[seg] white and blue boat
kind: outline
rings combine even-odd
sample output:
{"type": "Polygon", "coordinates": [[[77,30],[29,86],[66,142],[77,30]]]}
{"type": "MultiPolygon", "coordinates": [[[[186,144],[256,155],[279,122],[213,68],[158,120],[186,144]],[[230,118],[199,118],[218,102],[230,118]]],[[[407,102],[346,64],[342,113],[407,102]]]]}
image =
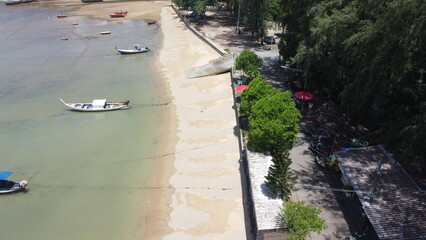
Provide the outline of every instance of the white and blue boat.
{"type": "Polygon", "coordinates": [[[117,51],[121,54],[134,54],[148,52],[151,50],[147,47],[142,47],[138,44],[133,46],[135,47],[132,49],[119,49],[116,47],[115,47],[117,51]]]}

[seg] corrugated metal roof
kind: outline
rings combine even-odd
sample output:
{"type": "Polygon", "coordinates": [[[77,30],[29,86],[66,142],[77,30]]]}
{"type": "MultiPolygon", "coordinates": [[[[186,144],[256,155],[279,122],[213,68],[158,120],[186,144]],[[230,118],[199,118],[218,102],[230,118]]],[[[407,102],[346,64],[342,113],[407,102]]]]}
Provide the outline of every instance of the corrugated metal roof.
{"type": "Polygon", "coordinates": [[[426,239],[426,192],[419,187],[414,181],[381,145],[340,152],[335,153],[337,157],[342,173],[346,176],[356,192],[363,206],[365,212],[373,226],[379,238],[383,240],[406,239],[404,240],[426,239]]]}
{"type": "Polygon", "coordinates": [[[269,166],[272,165],[272,157],[263,154],[251,152],[247,149],[247,158],[251,185],[252,195],[258,231],[265,230],[277,229],[282,228],[281,221],[281,217],[280,213],[283,205],[283,201],[279,198],[274,198],[269,194],[268,189],[265,184],[265,177],[268,173],[269,166]]]}

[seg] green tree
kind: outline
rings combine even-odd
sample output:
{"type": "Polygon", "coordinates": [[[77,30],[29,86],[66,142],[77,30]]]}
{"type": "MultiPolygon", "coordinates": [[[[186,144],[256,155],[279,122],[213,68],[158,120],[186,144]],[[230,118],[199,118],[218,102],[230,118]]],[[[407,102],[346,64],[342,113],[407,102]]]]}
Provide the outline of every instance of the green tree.
{"type": "MultiPolygon", "coordinates": [[[[426,10],[426,2],[419,0],[395,1],[365,1],[359,0],[351,1],[329,0],[311,6],[307,12],[305,19],[309,20],[309,34],[301,33],[298,39],[296,53],[292,53],[286,58],[294,65],[304,66],[307,70],[307,86],[330,97],[334,100],[339,110],[349,116],[353,124],[362,124],[371,130],[370,136],[374,138],[376,142],[384,143],[409,155],[416,161],[426,166],[426,149],[422,146],[426,145],[426,85],[425,80],[426,36],[424,32],[426,25],[424,14],[426,10]]],[[[292,20],[296,22],[303,20],[292,20]]]]}
{"type": "Polygon", "coordinates": [[[262,41],[263,41],[263,38],[266,34],[267,27],[266,26],[266,21],[267,13],[265,0],[248,0],[246,1],[245,2],[245,8],[246,21],[247,23],[246,28],[250,30],[252,35],[256,36],[257,40],[262,41]]]}
{"type": "Polygon", "coordinates": [[[272,19],[272,21],[277,22],[282,14],[281,8],[281,4],[282,0],[267,0],[266,3],[266,7],[268,15],[270,15],[272,19]]]}
{"type": "Polygon", "coordinates": [[[205,0],[201,1],[196,1],[193,7],[193,11],[197,16],[201,16],[205,15],[206,8],[207,6],[208,0],[205,0]]]}
{"type": "Polygon", "coordinates": [[[187,9],[195,5],[196,0],[173,0],[173,2],[174,2],[180,7],[184,9],[187,9]]]}
{"type": "Polygon", "coordinates": [[[258,68],[262,67],[263,63],[263,60],[253,52],[245,49],[245,50],[242,51],[236,59],[236,63],[235,68],[238,70],[242,70],[244,73],[249,70],[249,71],[253,69],[253,67],[257,69],[258,68]]]}
{"type": "Polygon", "coordinates": [[[281,154],[290,150],[293,146],[296,140],[296,135],[299,131],[299,122],[301,115],[295,105],[295,103],[291,98],[291,94],[289,91],[283,92],[277,90],[272,92],[274,94],[260,99],[255,103],[249,116],[249,134],[250,143],[254,150],[261,152],[269,151],[273,154],[281,154]]]}
{"type": "Polygon", "coordinates": [[[239,111],[241,115],[247,115],[247,116],[251,115],[252,109],[252,108],[257,101],[269,95],[271,95],[278,90],[275,89],[265,81],[263,77],[257,77],[250,82],[249,87],[249,88],[244,90],[241,95],[241,101],[239,111]]]}
{"type": "Polygon", "coordinates": [[[298,48],[299,44],[304,40],[310,35],[310,27],[312,16],[309,11],[312,6],[321,1],[322,0],[281,0],[282,14],[282,26],[285,26],[286,32],[279,44],[279,50],[280,54],[283,58],[283,62],[290,62],[292,57],[294,57],[298,48]]]}
{"type": "Polygon", "coordinates": [[[320,208],[312,206],[308,206],[302,201],[296,202],[288,201],[290,202],[285,202],[282,210],[283,220],[282,224],[284,228],[288,229],[290,233],[288,237],[289,240],[303,240],[310,236],[311,232],[315,232],[319,233],[327,227],[324,220],[319,217],[321,210],[320,208]]]}
{"type": "Polygon", "coordinates": [[[280,198],[286,201],[290,200],[291,191],[295,190],[294,185],[298,177],[291,171],[290,166],[292,162],[287,151],[284,153],[277,153],[273,154],[272,159],[273,165],[269,166],[268,175],[264,178],[266,178],[265,185],[270,189],[271,193],[280,198]]]}

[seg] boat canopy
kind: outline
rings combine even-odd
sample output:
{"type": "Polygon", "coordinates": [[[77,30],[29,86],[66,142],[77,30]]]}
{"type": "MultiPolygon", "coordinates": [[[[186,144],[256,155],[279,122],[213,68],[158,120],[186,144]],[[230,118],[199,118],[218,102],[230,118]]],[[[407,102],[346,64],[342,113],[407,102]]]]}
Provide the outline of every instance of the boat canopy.
{"type": "Polygon", "coordinates": [[[106,105],[106,99],[95,99],[94,101],[93,99],[92,106],[103,107],[106,105]]]}
{"type": "Polygon", "coordinates": [[[8,178],[13,172],[7,171],[0,171],[0,180],[4,180],[8,178]]]}

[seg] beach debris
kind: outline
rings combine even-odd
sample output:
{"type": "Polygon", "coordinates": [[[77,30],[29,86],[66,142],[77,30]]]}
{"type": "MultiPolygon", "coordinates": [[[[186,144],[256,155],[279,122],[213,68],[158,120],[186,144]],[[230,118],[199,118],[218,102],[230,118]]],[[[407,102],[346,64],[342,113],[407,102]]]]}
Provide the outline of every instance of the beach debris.
{"type": "Polygon", "coordinates": [[[186,69],[186,74],[188,78],[193,78],[205,76],[214,75],[230,71],[234,65],[234,55],[232,54],[228,54],[216,59],[212,60],[207,64],[200,66],[193,67],[186,69]]]}

